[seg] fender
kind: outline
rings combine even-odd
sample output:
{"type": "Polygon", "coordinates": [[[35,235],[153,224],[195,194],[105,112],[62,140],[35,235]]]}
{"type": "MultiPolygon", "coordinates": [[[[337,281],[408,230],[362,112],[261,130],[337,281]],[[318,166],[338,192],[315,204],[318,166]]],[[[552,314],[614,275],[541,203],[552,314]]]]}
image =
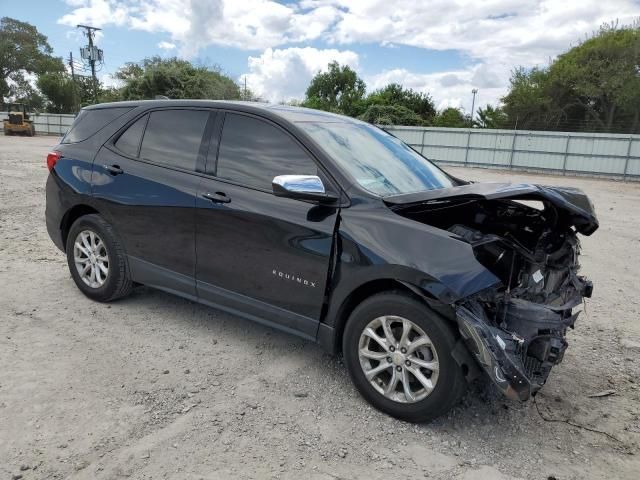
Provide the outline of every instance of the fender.
{"type": "Polygon", "coordinates": [[[326,314],[319,325],[318,341],[326,348],[334,352],[345,321],[345,306],[353,294],[368,284],[384,282],[401,284],[444,307],[491,286],[499,284],[500,280],[477,261],[470,245],[456,239],[448,232],[401,217],[383,205],[380,199],[374,199],[342,209],[336,247],[336,264],[329,282],[330,286],[326,314]]]}

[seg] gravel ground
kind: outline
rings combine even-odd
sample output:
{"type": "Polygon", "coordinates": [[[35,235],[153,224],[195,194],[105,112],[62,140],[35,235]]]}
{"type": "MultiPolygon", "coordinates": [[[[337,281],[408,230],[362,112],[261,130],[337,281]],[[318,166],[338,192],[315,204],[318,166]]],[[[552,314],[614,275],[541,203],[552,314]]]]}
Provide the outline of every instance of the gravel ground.
{"type": "Polygon", "coordinates": [[[640,426],[640,301],[638,297],[640,265],[640,184],[579,178],[546,176],[475,169],[450,169],[454,174],[471,179],[571,185],[584,189],[596,204],[602,227],[593,237],[583,239],[583,269],[595,282],[595,295],[569,338],[570,349],[534,402],[520,404],[503,399],[489,384],[477,383],[449,415],[427,425],[412,425],[395,420],[369,408],[350,384],[343,364],[311,343],[152,289],[138,288],[130,297],[109,305],[91,302],[74,287],[64,258],[47,236],[44,220],[45,155],[58,139],[47,137],[1,137],[0,150],[0,478],[168,478],[191,479],[244,478],[376,479],[403,478],[484,479],[638,479],[639,466],[640,426]],[[609,389],[615,394],[591,399],[589,395],[609,389]]]}

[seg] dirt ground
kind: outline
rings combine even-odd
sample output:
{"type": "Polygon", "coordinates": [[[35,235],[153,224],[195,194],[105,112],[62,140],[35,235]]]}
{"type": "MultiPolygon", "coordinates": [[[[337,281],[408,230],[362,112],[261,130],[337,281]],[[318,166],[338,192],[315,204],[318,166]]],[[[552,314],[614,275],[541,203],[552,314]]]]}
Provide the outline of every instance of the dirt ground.
{"type": "Polygon", "coordinates": [[[583,239],[583,268],[595,283],[594,297],[569,337],[570,349],[534,402],[520,404],[503,399],[490,385],[474,384],[464,399],[450,414],[426,426],[399,422],[370,408],[352,387],[340,359],[331,357],[314,344],[152,289],[139,288],[129,298],[107,305],[91,302],[78,291],[68,273],[65,257],[49,240],[44,223],[46,153],[58,140],[51,137],[0,137],[0,478],[92,478],[217,479],[221,478],[344,479],[432,478],[455,479],[640,479],[640,278],[640,184],[473,169],[450,169],[455,174],[469,179],[570,185],[584,189],[595,203],[602,227],[592,237],[583,239]],[[590,398],[590,394],[614,389],[612,396],[590,398]]]}

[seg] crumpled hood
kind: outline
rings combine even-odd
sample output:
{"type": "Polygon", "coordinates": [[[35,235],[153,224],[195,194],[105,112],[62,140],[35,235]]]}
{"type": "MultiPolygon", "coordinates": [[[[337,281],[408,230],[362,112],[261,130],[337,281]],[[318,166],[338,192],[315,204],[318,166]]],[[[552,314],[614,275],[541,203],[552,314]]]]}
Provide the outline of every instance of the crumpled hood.
{"type": "Polygon", "coordinates": [[[471,183],[464,185],[427,191],[384,197],[384,202],[393,208],[395,206],[405,206],[415,204],[437,204],[447,200],[479,199],[488,200],[537,200],[550,203],[575,227],[577,231],[585,235],[590,235],[598,229],[599,225],[593,205],[585,193],[580,189],[568,187],[561,187],[530,184],[494,183],[471,183]]]}

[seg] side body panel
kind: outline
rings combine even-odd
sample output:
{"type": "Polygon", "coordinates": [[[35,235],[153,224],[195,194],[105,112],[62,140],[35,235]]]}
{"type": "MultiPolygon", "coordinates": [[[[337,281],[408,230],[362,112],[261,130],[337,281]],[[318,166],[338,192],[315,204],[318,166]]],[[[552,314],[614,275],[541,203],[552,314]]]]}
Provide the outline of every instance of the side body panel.
{"type": "Polygon", "coordinates": [[[104,147],[99,152],[94,163],[93,178],[93,194],[95,204],[119,234],[129,257],[134,280],[154,286],[195,295],[195,286],[193,278],[195,274],[195,196],[200,177],[189,173],[128,158],[104,147]],[[108,165],[118,165],[124,172],[115,176],[107,170],[108,165]]]}
{"type": "Polygon", "coordinates": [[[351,207],[342,210],[338,238],[336,267],[331,283],[327,314],[318,332],[318,342],[329,351],[336,351],[336,336],[344,321],[342,310],[350,295],[360,287],[377,280],[389,280],[402,283],[417,291],[436,305],[445,307],[466,296],[499,283],[499,279],[477,261],[470,245],[451,237],[450,233],[402,217],[394,213],[379,199],[362,200],[358,199],[351,207]]]}
{"type": "Polygon", "coordinates": [[[64,157],[56,164],[55,168],[48,176],[46,186],[46,205],[45,214],[47,230],[55,245],[64,252],[65,248],[62,236],[61,225],[65,214],[76,205],[84,205],[93,206],[94,202],[91,196],[91,177],[93,154],[91,150],[77,146],[64,146],[64,157]]]}
{"type": "Polygon", "coordinates": [[[223,303],[240,308],[243,303],[254,313],[299,331],[306,336],[315,337],[324,299],[338,209],[318,206],[301,201],[277,197],[269,193],[227,183],[211,178],[204,178],[197,201],[197,283],[199,296],[211,302],[223,303]],[[213,203],[201,195],[220,191],[230,199],[229,203],[213,203]]]}

